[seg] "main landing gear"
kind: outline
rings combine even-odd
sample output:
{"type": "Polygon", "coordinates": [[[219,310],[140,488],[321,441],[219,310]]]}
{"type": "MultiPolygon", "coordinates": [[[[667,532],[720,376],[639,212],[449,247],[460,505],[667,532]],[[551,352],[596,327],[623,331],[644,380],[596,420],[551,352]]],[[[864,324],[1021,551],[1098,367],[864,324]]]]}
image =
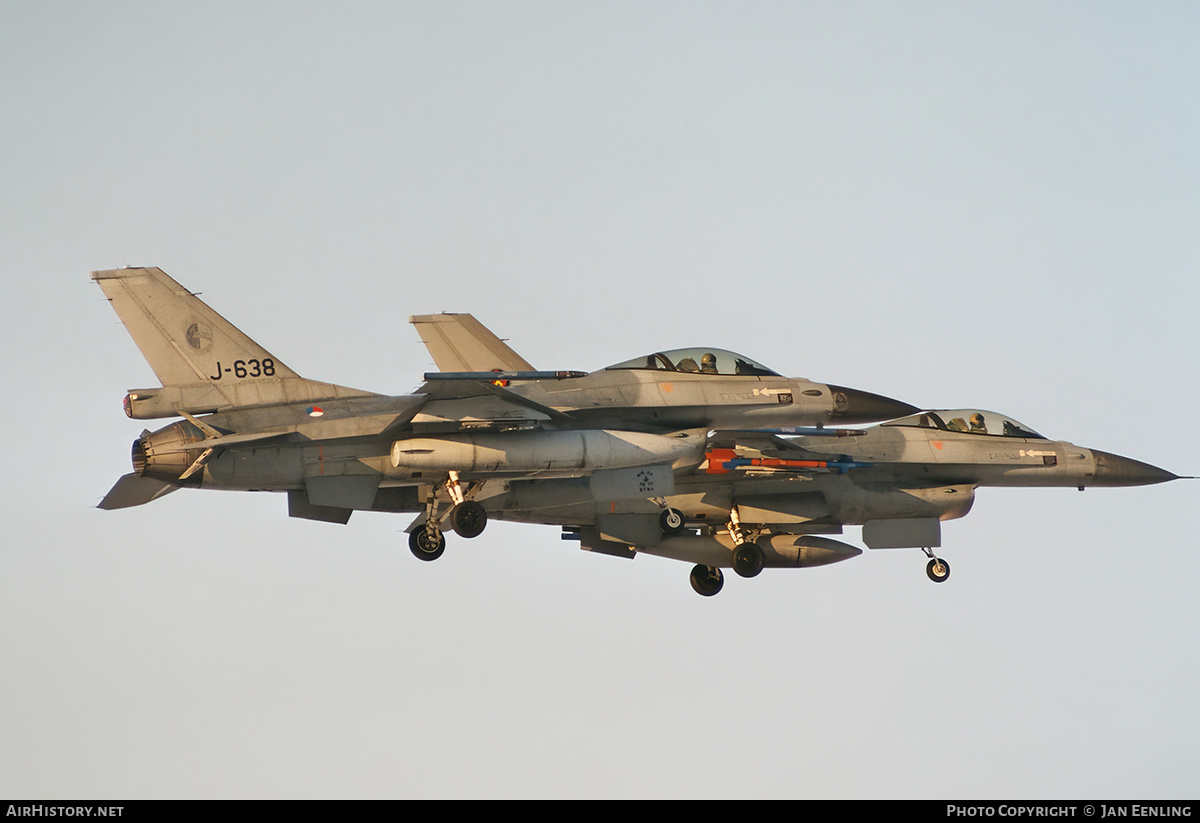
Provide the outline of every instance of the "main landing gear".
{"type": "MultiPolygon", "coordinates": [[[[487,515],[482,505],[472,500],[467,499],[467,495],[456,471],[450,471],[445,486],[453,505],[449,514],[451,526],[456,533],[465,538],[474,538],[481,534],[487,525],[487,515]]],[[[477,491],[481,483],[469,491],[477,491]]],[[[436,501],[431,500],[431,508],[436,501]]]]}
{"type": "Polygon", "coordinates": [[[763,551],[754,541],[757,536],[757,532],[748,530],[742,527],[737,506],[733,506],[730,511],[730,519],[727,525],[730,534],[734,541],[733,568],[738,575],[745,578],[751,578],[757,576],[763,569],[765,562],[765,557],[763,551]]]}
{"type": "Polygon", "coordinates": [[[934,582],[939,583],[946,581],[950,575],[950,565],[943,559],[936,557],[930,548],[924,548],[923,551],[930,559],[926,567],[927,576],[934,582]]]}
{"type": "Polygon", "coordinates": [[[424,561],[436,560],[445,550],[446,542],[442,527],[443,520],[447,520],[455,533],[464,538],[475,538],[485,530],[488,520],[487,512],[481,504],[467,498],[468,493],[475,493],[482,484],[477,484],[468,491],[464,491],[464,484],[460,482],[457,471],[450,471],[448,480],[441,486],[431,486],[426,505],[424,522],[415,528],[409,535],[409,547],[414,556],[424,561]],[[438,493],[442,489],[453,504],[448,513],[442,516],[438,514],[439,506],[438,493]]]}
{"type": "Polygon", "coordinates": [[[751,578],[757,576],[763,569],[765,562],[765,557],[760,547],[754,543],[747,542],[736,546],[733,557],[733,568],[738,575],[745,578],[751,578]]]}
{"type": "Polygon", "coordinates": [[[452,528],[460,536],[466,538],[473,538],[479,536],[484,530],[487,524],[487,514],[482,505],[474,501],[465,501],[458,504],[451,509],[449,517],[452,528]]]}
{"type": "Polygon", "coordinates": [[[423,561],[430,561],[435,560],[442,555],[446,546],[446,541],[440,530],[436,528],[430,529],[425,524],[412,531],[409,535],[409,544],[410,550],[414,556],[423,561]]]}
{"type": "Polygon", "coordinates": [[[707,597],[713,596],[720,592],[723,586],[723,576],[720,569],[700,564],[695,566],[690,573],[690,581],[693,588],[698,594],[707,597]]]}

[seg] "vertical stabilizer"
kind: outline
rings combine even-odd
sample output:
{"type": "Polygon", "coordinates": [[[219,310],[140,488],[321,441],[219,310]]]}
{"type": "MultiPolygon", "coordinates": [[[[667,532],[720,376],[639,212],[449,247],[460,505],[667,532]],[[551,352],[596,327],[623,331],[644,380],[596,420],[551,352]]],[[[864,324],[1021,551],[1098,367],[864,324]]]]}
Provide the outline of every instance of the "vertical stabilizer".
{"type": "Polygon", "coordinates": [[[93,272],[92,277],[102,289],[150,366],[164,386],[185,385],[210,381],[219,362],[223,368],[222,377],[233,373],[234,363],[257,361],[261,371],[266,360],[277,378],[298,377],[293,371],[158,268],[131,268],[93,272]]]}
{"type": "Polygon", "coordinates": [[[130,417],[143,418],[172,416],[182,411],[200,413],[229,408],[298,402],[370,394],[366,392],[304,379],[157,267],[95,271],[93,275],[164,388],[131,391],[127,404],[130,417]]]}
{"type": "Polygon", "coordinates": [[[518,371],[533,371],[535,368],[470,314],[445,313],[441,314],[413,316],[408,319],[416,328],[439,370],[445,372],[518,371]]]}

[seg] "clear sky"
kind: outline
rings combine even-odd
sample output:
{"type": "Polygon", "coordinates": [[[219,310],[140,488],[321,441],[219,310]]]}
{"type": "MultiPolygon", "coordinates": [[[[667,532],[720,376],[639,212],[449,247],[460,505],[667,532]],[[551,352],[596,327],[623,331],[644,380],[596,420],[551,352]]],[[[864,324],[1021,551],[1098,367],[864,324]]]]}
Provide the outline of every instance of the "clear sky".
{"type": "Polygon", "coordinates": [[[981,490],[972,514],[942,529],[952,580],[930,584],[919,551],[877,551],[835,566],[729,579],[720,597],[696,597],[683,564],[645,556],[631,562],[581,552],[551,528],[494,523],[477,541],[454,540],[436,564],[415,561],[405,545],[406,516],[358,513],[346,527],[289,519],[282,496],[186,491],[141,508],[105,513],[93,507],[129,465],[129,446],[143,426],[121,414],[123,391],[156,383],[88,272],[127,265],[159,265],[305,376],[396,395],[412,390],[432,364],[406,316],[448,310],[474,313],[540,369],[593,369],[655,349],[701,344],[740,351],[779,371],[891,395],[920,406],[996,409],[1048,435],[1199,475],[1196,314],[1200,296],[1200,7],[1191,2],[4,2],[0,39],[0,248],[3,252],[4,501],[0,569],[0,796],[69,798],[214,797],[685,797],[1194,798],[1200,789],[1198,480],[1130,490],[981,490]]]}

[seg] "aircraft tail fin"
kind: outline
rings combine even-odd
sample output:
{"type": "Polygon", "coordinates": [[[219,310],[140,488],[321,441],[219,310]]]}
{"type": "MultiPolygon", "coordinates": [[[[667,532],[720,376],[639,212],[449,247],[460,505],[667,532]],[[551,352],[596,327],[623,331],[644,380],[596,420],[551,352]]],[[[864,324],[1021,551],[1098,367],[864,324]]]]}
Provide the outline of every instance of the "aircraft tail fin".
{"type": "Polygon", "coordinates": [[[535,368],[470,314],[442,313],[443,314],[411,316],[409,320],[416,328],[439,370],[446,372],[491,371],[533,371],[535,368]]]}
{"type": "Polygon", "coordinates": [[[157,267],[94,271],[93,275],[162,385],[161,389],[132,390],[126,400],[127,414],[137,419],[173,416],[182,411],[197,414],[223,409],[366,395],[370,393],[304,379],[157,267]]]}

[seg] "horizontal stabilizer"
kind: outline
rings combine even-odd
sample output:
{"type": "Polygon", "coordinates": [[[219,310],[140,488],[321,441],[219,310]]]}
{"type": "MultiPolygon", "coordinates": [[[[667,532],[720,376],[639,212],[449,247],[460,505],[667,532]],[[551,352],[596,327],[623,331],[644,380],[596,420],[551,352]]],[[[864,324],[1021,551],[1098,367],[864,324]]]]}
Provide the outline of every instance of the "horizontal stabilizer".
{"type": "Polygon", "coordinates": [[[132,507],[151,502],[179,488],[178,486],[156,479],[130,473],[121,477],[98,505],[97,508],[108,510],[132,507]]]}
{"type": "Polygon", "coordinates": [[[470,314],[444,313],[443,314],[411,316],[409,320],[416,328],[439,370],[452,372],[535,371],[534,367],[525,360],[470,314]]]}

